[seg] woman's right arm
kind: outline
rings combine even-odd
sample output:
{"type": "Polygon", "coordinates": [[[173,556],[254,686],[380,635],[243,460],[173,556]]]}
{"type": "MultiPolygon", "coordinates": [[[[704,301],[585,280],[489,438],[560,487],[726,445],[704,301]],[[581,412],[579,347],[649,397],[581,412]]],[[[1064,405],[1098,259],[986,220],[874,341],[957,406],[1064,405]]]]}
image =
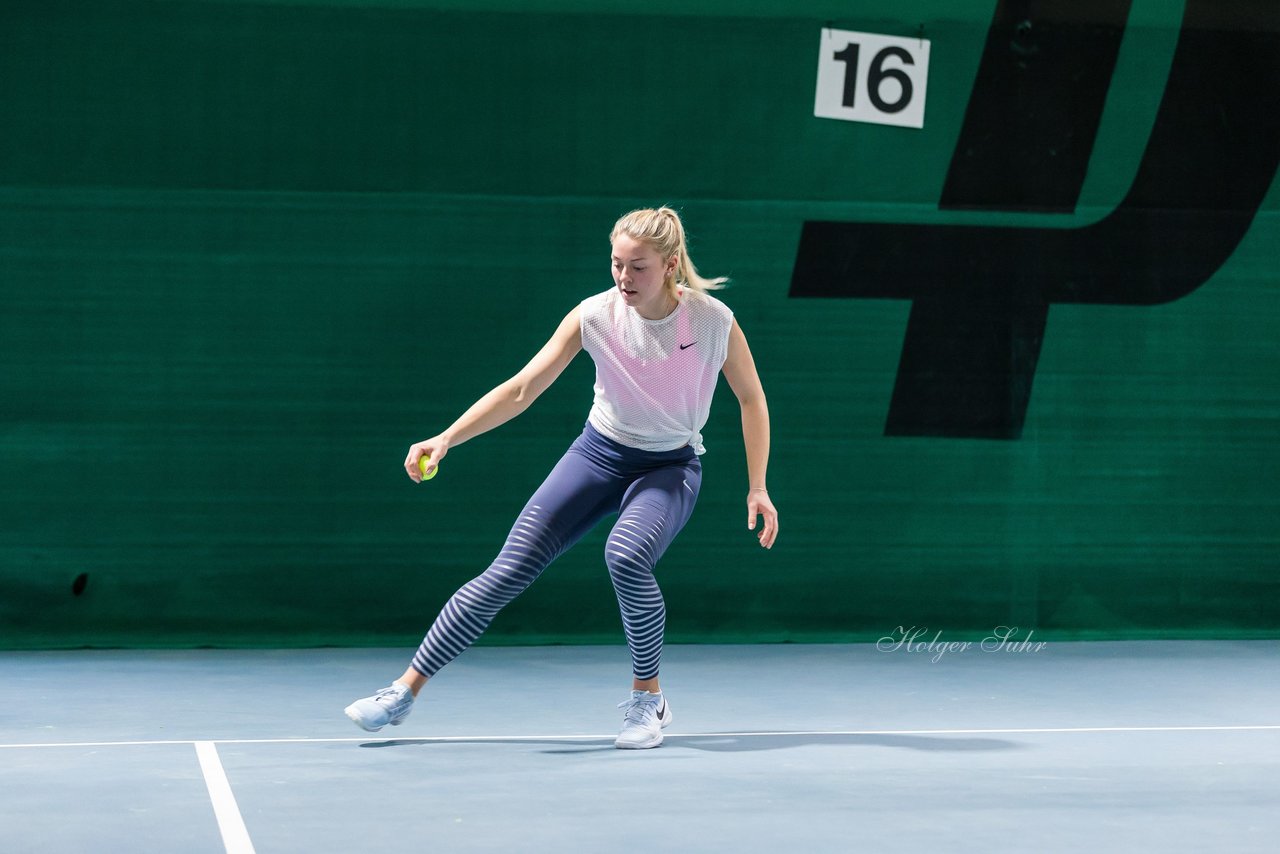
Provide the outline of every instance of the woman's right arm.
{"type": "Polygon", "coordinates": [[[406,473],[415,483],[423,480],[418,460],[425,455],[433,461],[429,471],[438,465],[451,447],[493,429],[520,414],[547,388],[551,385],[582,347],[579,308],[575,307],[562,321],[550,339],[519,372],[487,393],[464,412],[456,421],[440,434],[411,446],[405,464],[406,473]]]}

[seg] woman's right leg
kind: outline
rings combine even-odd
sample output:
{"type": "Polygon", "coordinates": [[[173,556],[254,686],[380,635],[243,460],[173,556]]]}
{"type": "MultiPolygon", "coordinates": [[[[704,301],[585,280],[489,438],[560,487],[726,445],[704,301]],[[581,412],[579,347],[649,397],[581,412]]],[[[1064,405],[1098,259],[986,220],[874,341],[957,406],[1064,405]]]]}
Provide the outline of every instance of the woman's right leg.
{"type": "Polygon", "coordinates": [[[498,556],[484,573],[468,582],[450,598],[427,633],[405,674],[390,686],[345,708],[345,714],[360,727],[373,733],[388,725],[399,725],[409,713],[416,697],[429,678],[473,643],[486,628],[497,612],[529,586],[552,560],[575,543],[606,514],[616,511],[627,483],[571,448],[560,460],[523,509],[498,556]]]}
{"type": "Polygon", "coordinates": [[[554,559],[567,550],[608,513],[616,511],[626,485],[572,449],[564,455],[531,498],[513,526],[499,554],[485,572],[465,584],[449,599],[426,635],[402,681],[416,694],[430,677],[470,646],[486,629],[498,612],[528,587],[554,559]]]}

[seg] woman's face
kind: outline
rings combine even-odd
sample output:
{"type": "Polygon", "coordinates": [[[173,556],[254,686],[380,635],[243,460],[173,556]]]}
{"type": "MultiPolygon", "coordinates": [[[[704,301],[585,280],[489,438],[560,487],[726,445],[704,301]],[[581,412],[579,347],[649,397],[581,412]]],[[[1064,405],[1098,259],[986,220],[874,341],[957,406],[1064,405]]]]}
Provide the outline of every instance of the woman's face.
{"type": "Polygon", "coordinates": [[[667,274],[674,271],[676,259],[672,258],[665,262],[654,247],[621,233],[612,242],[612,273],[614,281],[627,305],[633,307],[643,318],[660,319],[671,312],[672,301],[663,286],[667,274]]]}

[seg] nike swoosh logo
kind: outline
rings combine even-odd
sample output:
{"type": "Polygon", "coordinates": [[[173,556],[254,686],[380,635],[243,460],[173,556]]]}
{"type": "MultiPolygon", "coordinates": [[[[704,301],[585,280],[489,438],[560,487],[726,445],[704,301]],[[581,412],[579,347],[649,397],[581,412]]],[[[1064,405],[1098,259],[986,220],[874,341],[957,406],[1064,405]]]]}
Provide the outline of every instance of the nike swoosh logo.
{"type": "Polygon", "coordinates": [[[696,341],[688,344],[679,345],[679,349],[684,350],[690,347],[697,343],[696,341]]]}
{"type": "Polygon", "coordinates": [[[657,716],[660,720],[666,711],[666,704],[664,699],[660,708],[658,711],[657,716]]]}

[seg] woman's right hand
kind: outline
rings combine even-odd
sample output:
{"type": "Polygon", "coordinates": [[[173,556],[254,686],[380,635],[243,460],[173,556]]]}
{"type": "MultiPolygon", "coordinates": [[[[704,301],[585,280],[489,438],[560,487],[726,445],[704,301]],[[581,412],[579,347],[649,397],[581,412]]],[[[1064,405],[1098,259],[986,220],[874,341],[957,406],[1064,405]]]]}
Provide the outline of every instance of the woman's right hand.
{"type": "Polygon", "coordinates": [[[423,474],[419,466],[420,459],[425,456],[429,458],[431,462],[428,472],[438,467],[447,452],[449,444],[448,440],[442,435],[438,435],[429,439],[414,444],[410,448],[404,464],[405,469],[410,479],[419,484],[423,479],[423,474]]]}

